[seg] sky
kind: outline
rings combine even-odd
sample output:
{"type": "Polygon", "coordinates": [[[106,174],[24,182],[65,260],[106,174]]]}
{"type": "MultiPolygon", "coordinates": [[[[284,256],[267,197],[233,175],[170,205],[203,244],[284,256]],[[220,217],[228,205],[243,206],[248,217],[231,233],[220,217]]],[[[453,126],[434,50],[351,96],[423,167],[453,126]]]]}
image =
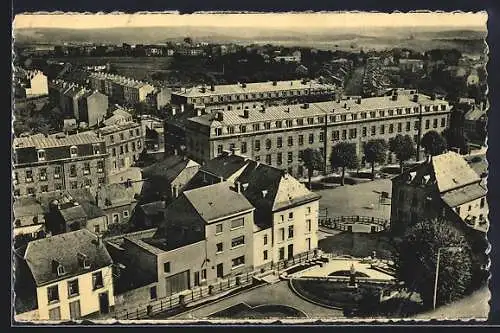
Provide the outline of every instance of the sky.
{"type": "Polygon", "coordinates": [[[83,29],[102,28],[139,27],[161,27],[196,26],[229,28],[244,27],[258,27],[264,29],[291,29],[296,30],[305,29],[354,28],[367,29],[377,27],[429,27],[444,26],[457,29],[461,27],[486,29],[487,12],[467,13],[350,13],[303,13],[275,14],[271,13],[263,14],[173,14],[79,14],[28,14],[16,15],[13,25],[14,29],[27,28],[60,28],[83,29]]]}

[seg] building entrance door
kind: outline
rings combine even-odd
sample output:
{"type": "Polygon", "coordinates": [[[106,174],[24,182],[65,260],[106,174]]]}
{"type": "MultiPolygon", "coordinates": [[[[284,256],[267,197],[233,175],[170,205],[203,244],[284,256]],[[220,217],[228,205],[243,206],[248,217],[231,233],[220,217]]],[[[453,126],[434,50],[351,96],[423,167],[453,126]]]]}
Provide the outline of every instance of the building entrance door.
{"type": "Polygon", "coordinates": [[[223,264],[221,263],[217,265],[217,276],[218,278],[222,278],[224,274],[223,273],[223,264]]]}
{"type": "Polygon", "coordinates": [[[289,260],[293,259],[294,254],[293,253],[293,244],[289,244],[288,247],[288,258],[289,260]]]}
{"type": "Polygon", "coordinates": [[[105,314],[109,313],[109,303],[108,292],[104,292],[99,294],[99,300],[100,312],[101,314],[105,314]]]}

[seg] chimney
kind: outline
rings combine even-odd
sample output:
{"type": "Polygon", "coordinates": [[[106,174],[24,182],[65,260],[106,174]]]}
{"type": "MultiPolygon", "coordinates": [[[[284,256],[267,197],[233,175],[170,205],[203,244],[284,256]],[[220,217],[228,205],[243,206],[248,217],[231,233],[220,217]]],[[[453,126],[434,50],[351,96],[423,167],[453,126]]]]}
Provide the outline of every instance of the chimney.
{"type": "Polygon", "coordinates": [[[223,119],[223,112],[217,112],[217,120],[219,121],[223,121],[224,117],[223,119]]]}
{"type": "Polygon", "coordinates": [[[343,108],[347,108],[347,103],[344,103],[343,106],[343,108]]]}
{"type": "Polygon", "coordinates": [[[246,88],[246,83],[243,83],[241,84],[242,88],[246,88]]]}
{"type": "Polygon", "coordinates": [[[235,184],[235,189],[237,193],[241,193],[242,191],[242,186],[240,182],[238,181],[236,181],[235,184]]]}
{"type": "Polygon", "coordinates": [[[273,80],[272,84],[274,85],[272,86],[277,86],[277,81],[275,80],[273,80]]]}
{"type": "Polygon", "coordinates": [[[431,100],[436,100],[436,93],[432,93],[431,98],[431,100]]]}
{"type": "Polygon", "coordinates": [[[230,149],[232,155],[238,155],[240,151],[240,149],[235,147],[234,147],[230,149]]]}
{"type": "Polygon", "coordinates": [[[418,94],[414,94],[413,97],[413,102],[418,102],[419,96],[418,98],[418,94]]]}
{"type": "Polygon", "coordinates": [[[304,103],[303,107],[305,108],[303,109],[308,109],[309,107],[309,103],[304,103]]]}
{"type": "Polygon", "coordinates": [[[213,91],[215,91],[215,87],[212,83],[210,86],[210,90],[213,91]]]}
{"type": "Polygon", "coordinates": [[[361,104],[361,102],[362,98],[360,97],[358,97],[356,101],[357,104],[361,104]]]}
{"type": "Polygon", "coordinates": [[[398,95],[399,94],[395,93],[392,95],[392,99],[393,101],[397,101],[398,97],[398,95]]]}
{"type": "Polygon", "coordinates": [[[206,92],[206,88],[204,87],[202,87],[201,90],[202,93],[205,93],[206,92]]]}
{"type": "Polygon", "coordinates": [[[249,110],[248,109],[244,109],[243,116],[245,118],[249,118],[249,110]]]}

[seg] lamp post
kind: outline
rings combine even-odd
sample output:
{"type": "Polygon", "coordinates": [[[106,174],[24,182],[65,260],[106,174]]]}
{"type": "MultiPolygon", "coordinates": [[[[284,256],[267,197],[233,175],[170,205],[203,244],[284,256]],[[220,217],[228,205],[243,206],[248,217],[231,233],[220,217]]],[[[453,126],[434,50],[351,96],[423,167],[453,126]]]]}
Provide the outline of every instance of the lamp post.
{"type": "Polygon", "coordinates": [[[458,251],[458,252],[462,250],[462,247],[452,246],[448,246],[450,247],[440,247],[438,250],[437,255],[437,259],[435,277],[434,293],[433,300],[433,308],[435,311],[436,307],[437,295],[438,279],[440,260],[441,251],[443,250],[454,251],[458,251]]]}

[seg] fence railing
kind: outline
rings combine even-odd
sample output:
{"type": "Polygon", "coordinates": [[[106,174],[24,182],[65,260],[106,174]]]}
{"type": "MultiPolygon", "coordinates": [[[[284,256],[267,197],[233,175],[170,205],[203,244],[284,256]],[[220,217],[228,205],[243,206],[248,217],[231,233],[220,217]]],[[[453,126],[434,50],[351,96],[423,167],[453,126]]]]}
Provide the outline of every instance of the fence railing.
{"type": "Polygon", "coordinates": [[[376,225],[375,232],[382,231],[386,229],[390,226],[390,220],[386,219],[364,216],[337,216],[335,217],[320,217],[318,222],[320,226],[342,231],[350,231],[352,227],[350,228],[349,224],[355,223],[357,224],[376,225]]]}
{"type": "Polygon", "coordinates": [[[177,294],[152,301],[147,304],[140,305],[135,310],[124,310],[115,312],[114,317],[119,320],[136,320],[151,317],[160,313],[184,307],[188,304],[203,300],[207,300],[228,291],[250,286],[256,282],[254,278],[275,272],[279,273],[298,264],[302,264],[314,259],[319,259],[318,251],[309,251],[278,262],[274,262],[261,266],[256,270],[212,282],[206,285],[184,291],[177,294]]]}
{"type": "MultiPolygon", "coordinates": [[[[304,276],[300,277],[293,277],[293,280],[300,280],[317,281],[340,282],[346,282],[350,281],[350,277],[348,276],[304,276]]],[[[390,285],[398,283],[395,279],[387,280],[389,279],[382,279],[366,277],[356,277],[356,281],[366,283],[379,284],[390,285]]]]}

